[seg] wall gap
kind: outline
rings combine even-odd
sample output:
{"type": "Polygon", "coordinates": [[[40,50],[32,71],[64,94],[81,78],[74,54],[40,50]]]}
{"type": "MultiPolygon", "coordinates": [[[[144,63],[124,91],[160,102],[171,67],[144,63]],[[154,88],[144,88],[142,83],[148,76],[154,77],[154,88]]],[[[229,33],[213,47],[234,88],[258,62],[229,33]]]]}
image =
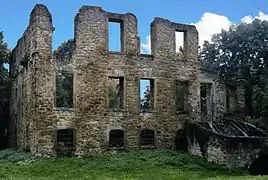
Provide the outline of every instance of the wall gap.
{"type": "Polygon", "coordinates": [[[58,156],[68,156],[68,157],[72,156],[75,148],[74,141],[74,131],[70,129],[62,129],[57,131],[57,146],[56,151],[58,156]]]}
{"type": "Polygon", "coordinates": [[[212,116],[213,107],[213,103],[212,85],[211,83],[201,83],[200,88],[200,93],[201,111],[201,119],[202,121],[206,121],[211,120],[212,116]]]}
{"type": "Polygon", "coordinates": [[[118,111],[124,107],[124,78],[122,77],[109,77],[108,80],[108,106],[110,111],[118,111]]]}
{"type": "Polygon", "coordinates": [[[154,88],[155,90],[154,83],[154,79],[140,79],[140,106],[141,112],[146,113],[144,112],[149,112],[154,109],[154,98],[155,100],[154,93],[154,88]]]}
{"type": "Polygon", "coordinates": [[[175,30],[175,60],[185,60],[186,56],[186,32],[184,31],[175,30]]]}
{"type": "Polygon", "coordinates": [[[122,43],[123,27],[123,23],[117,20],[109,19],[109,32],[108,36],[109,40],[109,51],[120,52],[122,52],[122,43]]]}
{"type": "Polygon", "coordinates": [[[124,131],[122,130],[117,129],[115,130],[111,130],[109,134],[109,147],[113,148],[117,148],[124,147],[124,131]]]}
{"type": "Polygon", "coordinates": [[[189,111],[188,110],[188,93],[189,89],[188,91],[189,84],[188,86],[188,81],[182,81],[178,80],[177,82],[176,80],[176,84],[175,99],[176,111],[185,112],[189,111]]]}
{"type": "Polygon", "coordinates": [[[73,108],[73,74],[68,72],[64,72],[64,71],[62,72],[57,72],[56,77],[56,103],[56,107],[62,107],[69,108],[73,108]]]}

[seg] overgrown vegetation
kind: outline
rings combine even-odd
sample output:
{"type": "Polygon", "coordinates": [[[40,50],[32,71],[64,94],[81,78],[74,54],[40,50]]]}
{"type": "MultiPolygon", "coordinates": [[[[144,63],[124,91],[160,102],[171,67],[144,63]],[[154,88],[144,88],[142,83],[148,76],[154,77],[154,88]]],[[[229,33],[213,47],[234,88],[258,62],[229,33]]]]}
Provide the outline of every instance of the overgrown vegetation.
{"type": "Polygon", "coordinates": [[[69,39],[69,40],[64,42],[53,52],[54,56],[58,59],[62,59],[65,55],[72,53],[73,50],[75,46],[75,42],[74,39],[69,39]]]}
{"type": "MultiPolygon", "coordinates": [[[[207,162],[202,158],[196,157],[185,153],[181,153],[169,150],[142,150],[126,152],[108,152],[103,155],[89,154],[83,157],[77,158],[34,158],[31,155],[20,150],[11,149],[11,150],[0,151],[0,177],[3,179],[71,179],[178,179],[182,180],[195,179],[205,179],[209,178],[214,179],[232,179],[236,176],[246,174],[242,169],[229,169],[223,166],[207,162]]],[[[246,177],[237,177],[237,179],[246,179],[246,177]]]]}
{"type": "Polygon", "coordinates": [[[8,84],[9,78],[7,69],[4,68],[4,63],[8,63],[9,62],[10,54],[10,49],[9,51],[7,43],[4,42],[4,37],[3,32],[0,32],[0,99],[7,98],[8,96],[8,84]]]}
{"type": "Polygon", "coordinates": [[[268,123],[268,116],[265,115],[268,113],[268,85],[267,81],[268,75],[268,22],[256,19],[250,24],[243,23],[231,26],[228,31],[223,30],[222,32],[213,36],[211,43],[207,41],[205,42],[200,54],[200,62],[201,66],[219,75],[226,82],[233,82],[243,84],[246,90],[245,94],[246,108],[246,113],[250,116],[265,119],[267,125],[268,123]]]}
{"type": "Polygon", "coordinates": [[[10,51],[8,48],[7,42],[6,44],[4,41],[4,39],[3,32],[0,32],[0,149],[5,148],[7,145],[7,130],[9,114],[8,97],[9,99],[9,75],[8,71],[4,66],[4,64],[9,62],[10,55],[10,51]]]}

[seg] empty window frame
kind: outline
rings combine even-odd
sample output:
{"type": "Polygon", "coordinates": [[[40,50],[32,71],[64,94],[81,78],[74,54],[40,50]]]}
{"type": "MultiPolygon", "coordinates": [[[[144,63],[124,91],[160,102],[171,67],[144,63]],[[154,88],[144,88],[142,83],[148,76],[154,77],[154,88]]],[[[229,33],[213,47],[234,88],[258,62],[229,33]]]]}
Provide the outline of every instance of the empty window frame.
{"type": "Polygon", "coordinates": [[[73,74],[66,72],[57,72],[56,77],[56,107],[61,107],[72,108],[73,106],[73,74]]]}
{"type": "Polygon", "coordinates": [[[237,99],[237,87],[234,85],[226,85],[226,108],[227,112],[235,112],[237,109],[238,100],[237,99]]]}
{"type": "Polygon", "coordinates": [[[185,60],[186,56],[186,40],[187,36],[186,38],[186,33],[185,31],[181,31],[175,30],[175,60],[185,60]]]}
{"type": "Polygon", "coordinates": [[[140,79],[140,106],[141,112],[146,113],[144,112],[149,112],[154,109],[154,89],[155,87],[154,83],[154,79],[140,79]]]}
{"type": "Polygon", "coordinates": [[[147,148],[151,148],[155,147],[155,132],[153,130],[147,129],[145,129],[141,131],[140,136],[140,146],[143,147],[147,148]]]}
{"type": "Polygon", "coordinates": [[[109,32],[108,36],[109,46],[109,51],[120,52],[122,51],[123,33],[123,22],[122,22],[119,20],[109,19],[109,32]]]}
{"type": "Polygon", "coordinates": [[[74,131],[70,129],[62,129],[57,131],[57,146],[56,151],[58,156],[72,156],[75,149],[74,142],[74,131]]]}
{"type": "Polygon", "coordinates": [[[109,77],[108,80],[108,102],[109,110],[112,111],[118,111],[123,108],[124,104],[124,78],[122,77],[109,77]]]}
{"type": "Polygon", "coordinates": [[[119,129],[115,130],[111,130],[109,134],[109,147],[113,148],[117,148],[124,147],[124,131],[122,130],[118,130],[119,129]]]}
{"type": "Polygon", "coordinates": [[[213,104],[212,100],[213,100],[212,88],[212,84],[210,83],[201,83],[200,86],[200,93],[201,111],[201,119],[202,121],[206,121],[212,118],[212,114],[213,104]]]}
{"type": "Polygon", "coordinates": [[[180,80],[176,81],[176,85],[175,98],[176,111],[180,111],[185,112],[188,110],[188,88],[189,86],[187,81],[178,81],[180,80]]]}

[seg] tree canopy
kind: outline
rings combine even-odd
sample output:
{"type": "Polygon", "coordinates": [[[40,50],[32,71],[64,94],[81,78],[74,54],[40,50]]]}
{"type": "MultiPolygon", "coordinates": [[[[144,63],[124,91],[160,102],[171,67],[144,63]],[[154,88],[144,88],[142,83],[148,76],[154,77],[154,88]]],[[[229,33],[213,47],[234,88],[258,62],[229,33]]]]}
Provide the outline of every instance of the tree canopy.
{"type": "Polygon", "coordinates": [[[4,63],[8,63],[10,55],[10,49],[9,51],[7,43],[4,42],[4,37],[3,32],[0,32],[0,98],[7,98],[8,96],[8,73],[7,69],[4,68],[4,63]]]}
{"type": "Polygon", "coordinates": [[[249,115],[260,115],[267,109],[263,109],[265,104],[264,99],[266,91],[264,90],[267,86],[268,68],[268,22],[256,19],[250,24],[243,23],[230,26],[229,30],[222,30],[222,32],[213,36],[211,42],[205,41],[200,53],[199,61],[202,68],[208,69],[217,74],[224,80],[228,82],[229,81],[241,82],[245,85],[246,93],[246,107],[249,115]]]}

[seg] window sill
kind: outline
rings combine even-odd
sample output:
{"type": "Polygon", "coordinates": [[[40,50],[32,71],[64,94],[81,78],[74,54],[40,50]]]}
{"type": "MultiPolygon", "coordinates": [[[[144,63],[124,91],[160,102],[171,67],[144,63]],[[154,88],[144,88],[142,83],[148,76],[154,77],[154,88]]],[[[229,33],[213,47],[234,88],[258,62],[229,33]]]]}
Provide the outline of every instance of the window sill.
{"type": "Polygon", "coordinates": [[[54,107],[53,110],[58,111],[73,111],[76,109],[74,108],[59,107],[54,107]]]}
{"type": "Polygon", "coordinates": [[[109,113],[119,113],[126,112],[125,109],[119,109],[115,110],[109,109],[106,111],[109,113]]]}
{"type": "Polygon", "coordinates": [[[141,145],[140,148],[143,149],[155,149],[157,147],[154,145],[141,145]]]}
{"type": "Polygon", "coordinates": [[[189,111],[178,111],[177,109],[176,114],[179,115],[188,115],[189,113],[189,111]]]}

